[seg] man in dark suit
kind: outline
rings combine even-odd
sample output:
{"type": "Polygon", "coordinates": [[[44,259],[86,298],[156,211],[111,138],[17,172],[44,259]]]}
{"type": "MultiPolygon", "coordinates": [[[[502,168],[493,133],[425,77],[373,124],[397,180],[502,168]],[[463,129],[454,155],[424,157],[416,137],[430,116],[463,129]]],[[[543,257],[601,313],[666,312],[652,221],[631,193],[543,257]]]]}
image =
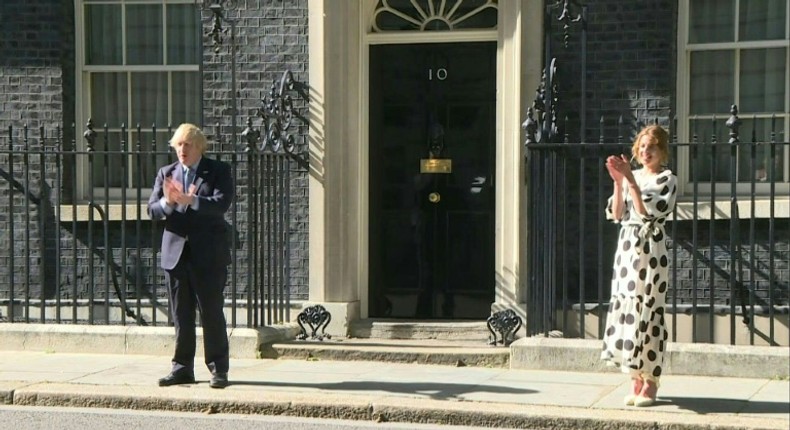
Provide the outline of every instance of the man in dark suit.
{"type": "Polygon", "coordinates": [[[194,383],[194,357],[196,349],[196,309],[200,310],[206,364],[211,372],[210,387],[223,388],[228,386],[229,350],[224,311],[224,290],[230,258],[224,215],[231,205],[235,190],[229,164],[202,156],[206,149],[206,137],[196,125],[182,123],[175,132],[170,142],[178,157],[178,161],[163,167],[158,171],[148,205],[149,216],[153,219],[166,219],[162,240],[161,261],[169,294],[171,311],[176,333],[176,345],[170,374],[158,380],[160,386],[194,383]]]}

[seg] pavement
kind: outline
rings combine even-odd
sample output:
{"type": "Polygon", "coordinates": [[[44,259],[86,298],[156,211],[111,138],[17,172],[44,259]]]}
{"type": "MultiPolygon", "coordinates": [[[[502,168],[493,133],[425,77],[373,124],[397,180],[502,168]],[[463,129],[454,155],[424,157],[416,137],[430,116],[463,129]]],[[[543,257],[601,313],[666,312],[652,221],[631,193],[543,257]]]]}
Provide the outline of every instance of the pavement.
{"type": "Polygon", "coordinates": [[[341,361],[316,358],[289,359],[231,358],[229,378],[231,385],[225,389],[212,389],[208,386],[209,374],[203,365],[196,367],[196,384],[159,388],[156,380],[169,372],[169,357],[162,355],[99,353],[85,342],[86,352],[68,352],[1,349],[0,357],[0,404],[11,405],[93,407],[221,413],[258,414],[400,422],[433,423],[504,428],[550,429],[787,429],[790,425],[790,381],[785,376],[752,378],[715,376],[667,375],[662,380],[657,403],[653,407],[639,408],[622,405],[622,398],[629,392],[626,375],[614,372],[502,368],[407,363],[384,361],[341,361]]]}

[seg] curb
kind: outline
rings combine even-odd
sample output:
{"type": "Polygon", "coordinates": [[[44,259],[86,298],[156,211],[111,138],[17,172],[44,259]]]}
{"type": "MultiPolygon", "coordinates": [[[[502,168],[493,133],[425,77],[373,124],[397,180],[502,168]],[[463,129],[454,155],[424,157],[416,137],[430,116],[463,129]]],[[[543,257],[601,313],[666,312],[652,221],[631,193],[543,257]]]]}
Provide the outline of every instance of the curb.
{"type": "Polygon", "coordinates": [[[188,412],[275,415],[314,418],[324,418],[379,422],[393,422],[473,426],[565,430],[584,428],[594,430],[693,430],[730,429],[771,430],[780,429],[787,423],[742,416],[712,416],[643,411],[638,412],[580,408],[514,405],[510,404],[381,397],[372,399],[368,396],[326,394],[317,399],[316,395],[268,391],[266,399],[249,399],[249,393],[222,391],[199,387],[184,389],[177,387],[152,389],[147,387],[128,387],[128,393],[119,395],[116,389],[93,385],[37,384],[16,390],[13,394],[13,405],[106,408],[188,412]]]}

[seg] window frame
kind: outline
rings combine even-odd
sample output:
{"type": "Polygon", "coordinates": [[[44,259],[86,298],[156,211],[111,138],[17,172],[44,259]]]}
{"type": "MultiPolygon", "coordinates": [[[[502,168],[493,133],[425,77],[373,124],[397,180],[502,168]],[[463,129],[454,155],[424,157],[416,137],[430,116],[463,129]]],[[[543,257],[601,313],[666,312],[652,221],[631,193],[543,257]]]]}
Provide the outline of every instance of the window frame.
{"type": "MultiPolygon", "coordinates": [[[[690,13],[690,2],[695,0],[679,0],[678,9],[676,95],[676,134],[678,142],[692,142],[693,138],[689,123],[693,120],[712,120],[714,115],[690,115],[690,57],[693,52],[716,50],[729,50],[734,52],[735,66],[733,80],[735,99],[731,102],[739,105],[740,91],[739,75],[740,71],[740,51],[744,49],[765,48],[785,48],[785,93],[784,97],[785,113],[776,115],[777,129],[784,129],[785,136],[776,135],[777,142],[788,142],[790,131],[790,37],[783,41],[741,41],[693,44],[688,42],[690,13]]],[[[690,170],[690,155],[688,147],[678,148],[677,159],[677,175],[679,180],[680,204],[690,201],[693,186],[690,170]]],[[[730,182],[716,182],[715,196],[717,217],[723,213],[725,218],[729,217],[729,211],[718,210],[729,206],[731,187],[730,182]]],[[[775,185],[775,201],[790,200],[790,183],[777,181],[775,185]]],[[[759,207],[768,204],[769,185],[757,182],[756,187],[757,198],[754,203],[759,207]]],[[[751,182],[737,182],[736,187],[736,197],[751,201],[751,182]]],[[[712,188],[710,181],[697,181],[697,195],[710,197],[712,188]]],[[[790,178],[790,148],[786,148],[783,155],[783,178],[790,178]]],[[[763,119],[771,119],[771,114],[739,113],[740,120],[763,119]]],[[[733,22],[736,39],[738,32],[738,12],[741,0],[734,0],[736,11],[733,22]]],[[[785,26],[786,35],[790,35],[790,10],[786,13],[785,26]]],[[[723,124],[731,115],[716,114],[716,121],[723,124]]],[[[750,142],[752,137],[741,134],[739,139],[745,143],[750,142]]],[[[726,142],[730,136],[717,136],[719,142],[726,142]]],[[[787,204],[781,204],[782,211],[787,215],[787,204]]],[[[749,217],[749,212],[740,211],[741,217],[749,217]]],[[[699,136],[700,139],[709,140],[711,136],[699,136]]]]}
{"type": "MultiPolygon", "coordinates": [[[[200,125],[203,121],[203,99],[202,18],[199,30],[202,34],[198,39],[199,56],[197,64],[167,64],[167,56],[168,43],[166,30],[162,36],[163,64],[153,65],[86,65],[87,6],[99,4],[108,5],[117,5],[122,8],[121,17],[122,45],[124,52],[122,61],[126,63],[126,5],[159,5],[163,7],[161,15],[163,30],[167,28],[167,5],[179,4],[196,6],[196,19],[201,17],[200,3],[193,0],[74,0],[75,21],[75,118],[77,126],[76,149],[79,154],[87,150],[87,140],[82,136],[92,112],[90,83],[92,73],[120,72],[126,74],[127,108],[126,132],[123,137],[128,149],[133,149],[136,142],[136,124],[131,124],[132,108],[132,74],[143,72],[167,73],[167,96],[168,103],[167,124],[157,124],[157,142],[167,131],[168,125],[177,126],[173,121],[172,103],[173,97],[173,74],[181,72],[197,72],[199,85],[195,95],[200,104],[197,110],[200,117],[193,120],[200,125]]],[[[93,191],[93,201],[104,202],[105,186],[92,186],[89,182],[88,164],[85,155],[78,155],[75,170],[77,188],[74,195],[75,202],[88,203],[91,187],[93,191]]],[[[123,191],[121,187],[108,187],[109,200],[104,204],[131,205],[136,197],[137,186],[142,187],[147,201],[147,191],[142,184],[134,185],[130,179],[126,188],[126,201],[122,201],[123,191]]],[[[141,124],[144,139],[151,140],[152,124],[141,124]]],[[[108,133],[121,133],[120,124],[108,124],[108,133]]],[[[94,122],[93,129],[100,133],[99,139],[103,137],[104,124],[94,122]]],[[[129,174],[133,176],[133,168],[129,166],[129,174]]]]}

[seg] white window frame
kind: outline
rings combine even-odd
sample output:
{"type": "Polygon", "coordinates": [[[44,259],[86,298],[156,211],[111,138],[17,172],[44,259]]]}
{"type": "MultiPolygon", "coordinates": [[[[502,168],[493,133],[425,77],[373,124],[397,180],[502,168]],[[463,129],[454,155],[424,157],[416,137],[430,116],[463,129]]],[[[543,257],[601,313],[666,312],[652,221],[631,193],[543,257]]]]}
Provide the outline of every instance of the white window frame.
{"type": "MultiPolygon", "coordinates": [[[[757,41],[699,44],[688,44],[689,4],[692,0],[679,0],[678,7],[676,108],[677,118],[677,138],[679,142],[691,142],[693,136],[688,124],[692,116],[689,112],[690,96],[690,52],[717,49],[736,49],[736,66],[739,59],[737,50],[747,48],[783,48],[787,50],[785,69],[785,113],[776,116],[778,130],[783,127],[786,133],[790,135],[790,39],[782,41],[757,41]]],[[[677,174],[679,181],[679,219],[691,218],[692,208],[691,195],[693,191],[689,169],[690,157],[689,150],[685,147],[679,149],[677,157],[677,174]]],[[[729,182],[716,182],[715,217],[724,220],[730,217],[731,186],[729,182]]],[[[776,182],[774,205],[774,217],[789,217],[790,184],[786,182],[776,182]]],[[[747,218],[751,216],[751,183],[745,182],[736,185],[740,218],[747,218]]],[[[755,217],[770,217],[769,207],[768,184],[756,184],[755,217]]],[[[709,182],[698,182],[698,193],[701,198],[697,208],[699,218],[707,218],[711,216],[710,198],[711,186],[709,182]]],[[[790,149],[783,154],[784,179],[790,177],[790,149]]],[[[736,67],[734,76],[735,98],[731,103],[739,104],[739,68],[736,67]]],[[[790,34],[790,10],[786,17],[786,34],[790,34]]],[[[716,117],[717,122],[725,122],[730,116],[721,114],[716,117]]],[[[738,114],[742,120],[754,118],[752,113],[738,114]]],[[[740,135],[740,141],[747,142],[751,141],[751,136],[740,135]]],[[[729,140],[729,136],[717,136],[720,142],[729,140]]],[[[777,136],[777,141],[786,141],[790,138],[785,134],[784,138],[777,136]]],[[[757,119],[770,118],[770,115],[757,115],[757,119]]],[[[735,0],[735,6],[737,11],[742,0],[735,0]]],[[[734,22],[736,34],[738,30],[736,13],[734,22]]],[[[712,119],[708,116],[695,116],[699,119],[712,119]]],[[[709,140],[711,136],[698,136],[702,139],[709,140]]]]}
{"type": "MultiPolygon", "coordinates": [[[[167,5],[172,4],[190,4],[200,8],[200,3],[193,0],[74,0],[75,20],[75,85],[76,95],[75,118],[77,126],[75,139],[78,151],[86,151],[87,143],[82,134],[85,130],[92,111],[89,75],[95,72],[130,72],[127,76],[127,88],[131,88],[131,73],[138,72],[167,72],[168,100],[172,100],[172,72],[200,72],[203,64],[185,65],[86,65],[86,56],[85,45],[86,5],[102,4],[123,6],[137,4],[167,5]]],[[[144,208],[149,190],[143,189],[143,201],[139,207],[130,203],[136,198],[136,187],[130,186],[126,190],[127,202],[121,202],[122,192],[120,187],[109,188],[109,202],[104,202],[104,187],[94,187],[93,192],[94,201],[109,205],[108,215],[113,219],[120,219],[121,208],[125,203],[127,216],[136,218],[138,211],[145,213],[144,208]]],[[[87,161],[84,156],[78,156],[75,172],[77,185],[75,196],[75,203],[86,203],[89,195],[89,179],[87,161]]],[[[136,131],[136,124],[131,123],[132,108],[131,104],[132,98],[128,97],[128,118],[124,122],[127,127],[126,139],[127,147],[135,145],[134,135],[136,131]]],[[[179,124],[172,124],[172,110],[168,110],[167,124],[157,124],[157,134],[166,130],[169,124],[175,127],[179,124]]],[[[151,124],[140,124],[145,138],[150,139],[151,124]]],[[[162,43],[165,63],[167,60],[167,32],[164,33],[162,43]]],[[[126,62],[126,31],[122,32],[123,62],[126,62]]],[[[121,132],[120,124],[108,124],[110,132],[121,132]]],[[[76,219],[81,220],[87,219],[90,208],[79,213],[76,219]]],[[[103,123],[93,123],[94,131],[103,132],[103,123]]],[[[163,28],[167,27],[167,8],[162,12],[163,28]]],[[[122,24],[121,29],[125,28],[126,11],[124,6],[122,14],[122,24]]],[[[198,88],[198,100],[202,100],[202,88],[198,88]]],[[[202,122],[202,118],[197,118],[194,122],[202,122]]]]}

